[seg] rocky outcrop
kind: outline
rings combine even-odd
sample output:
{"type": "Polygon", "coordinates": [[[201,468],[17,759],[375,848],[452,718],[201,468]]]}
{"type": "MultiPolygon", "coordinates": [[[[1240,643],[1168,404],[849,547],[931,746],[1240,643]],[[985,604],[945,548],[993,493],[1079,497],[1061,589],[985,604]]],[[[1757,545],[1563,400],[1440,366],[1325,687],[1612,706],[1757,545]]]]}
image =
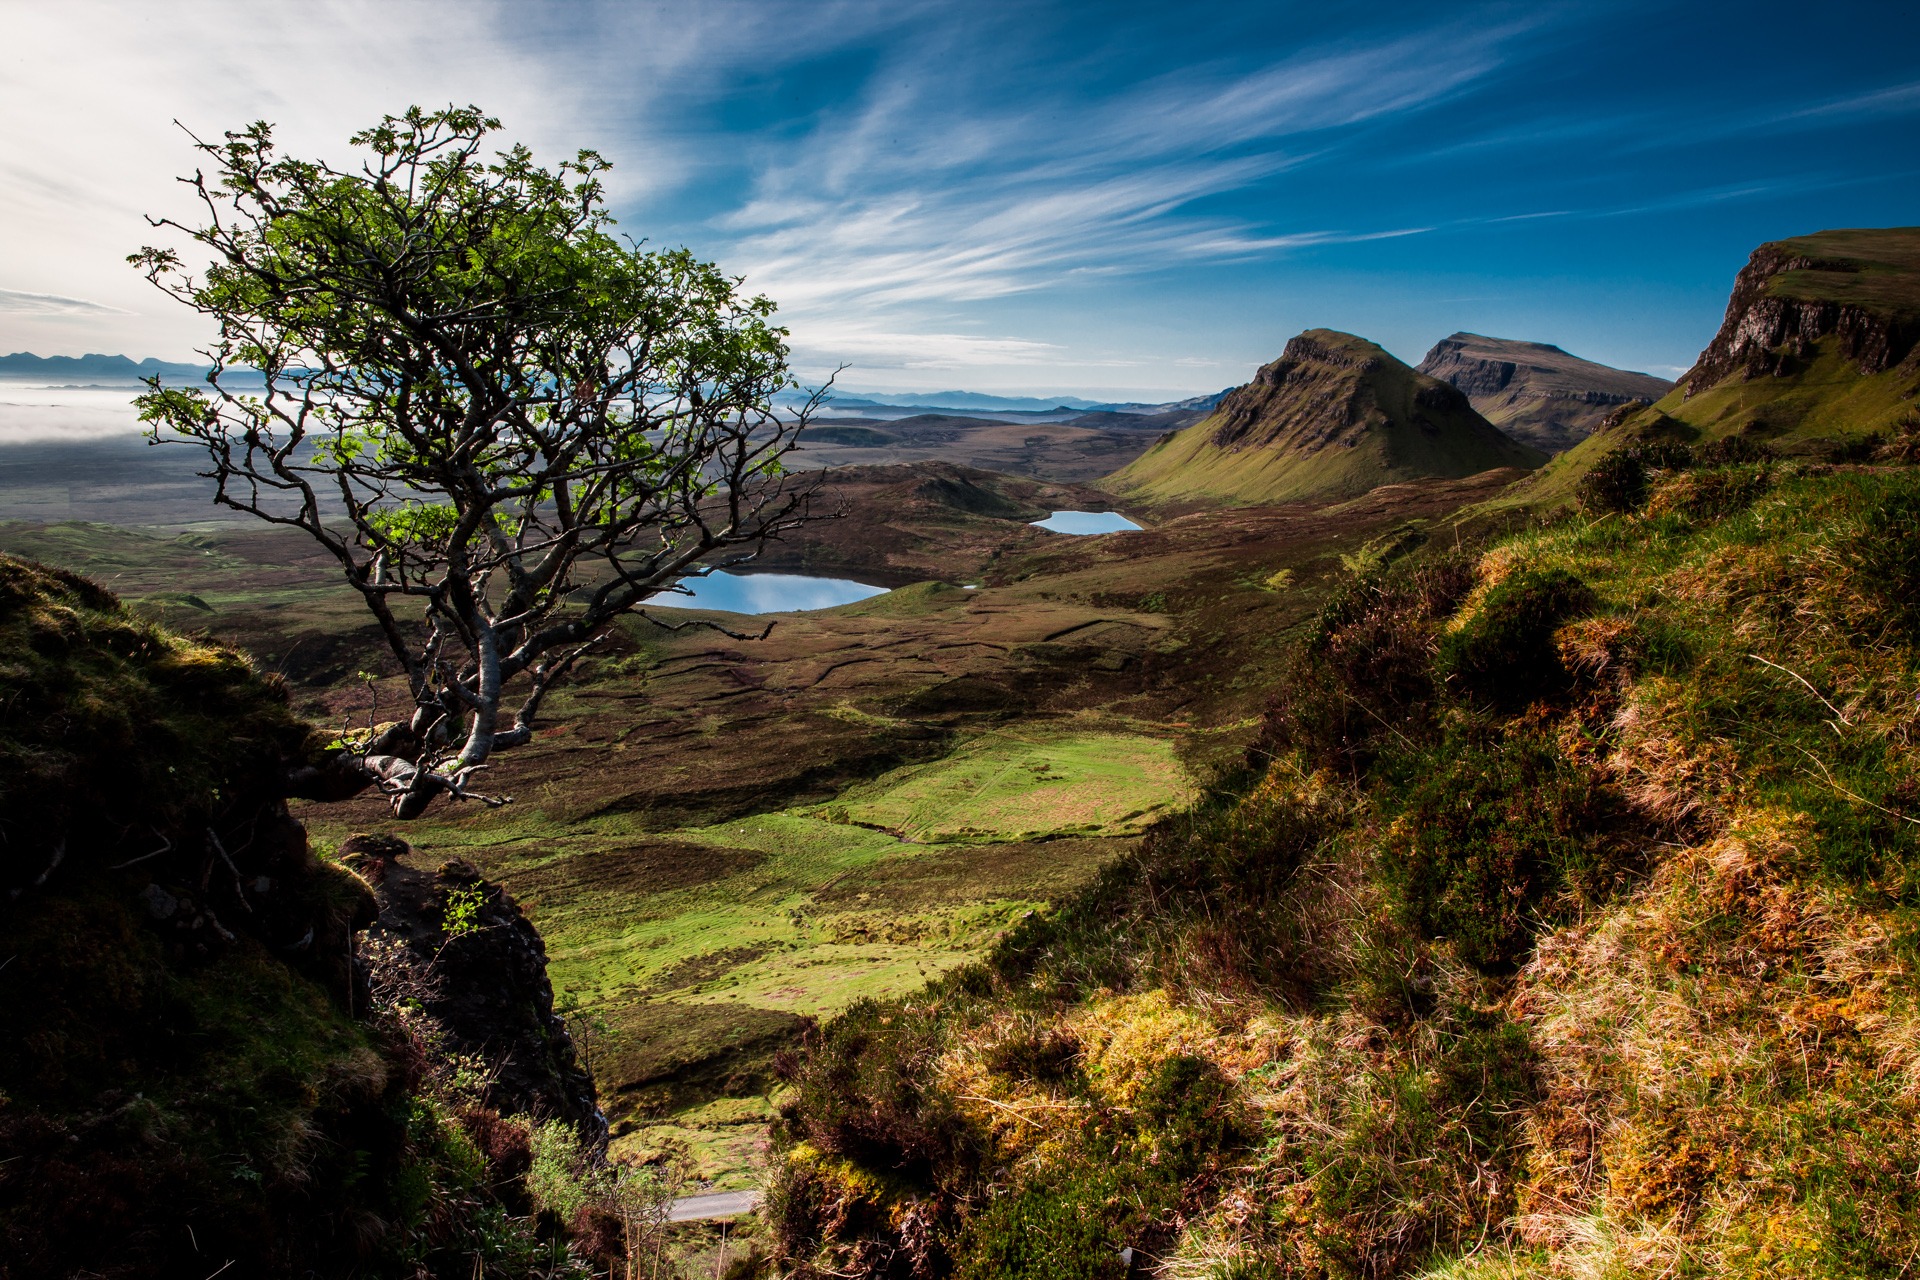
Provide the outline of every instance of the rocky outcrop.
{"type": "Polygon", "coordinates": [[[1670,383],[1643,373],[1621,370],[1572,356],[1556,346],[1458,332],[1436,344],[1417,367],[1419,371],[1448,383],[1467,395],[1477,411],[1509,435],[1550,453],[1562,452],[1594,432],[1605,417],[1617,406],[1655,401],[1672,388],[1670,383]]]}
{"type": "MultiPolygon", "coordinates": [[[[1357,447],[1360,436],[1371,428],[1387,425],[1392,417],[1369,382],[1381,373],[1406,372],[1406,367],[1373,344],[1324,331],[1310,331],[1291,339],[1280,358],[1261,368],[1251,382],[1231,392],[1220,402],[1214,420],[1212,442],[1219,447],[1230,448],[1286,443],[1310,451],[1330,447],[1357,447]]],[[[1446,417],[1474,414],[1466,396],[1441,382],[1426,380],[1412,389],[1410,424],[1428,435],[1439,435],[1446,417]]]]}
{"type": "Polygon", "coordinates": [[[1721,328],[1681,383],[1689,397],[1736,376],[1745,380],[1784,375],[1820,340],[1834,338],[1842,355],[1865,375],[1874,375],[1915,360],[1920,328],[1920,231],[1906,229],[1831,232],[1761,245],[1738,274],[1721,328]]]}
{"type": "Polygon", "coordinates": [[[443,1061],[464,1058],[483,1064],[482,1102],[502,1114],[561,1120],[574,1127],[589,1144],[604,1147],[609,1130],[590,1075],[580,1062],[565,1022],[556,1014],[542,937],[504,888],[483,878],[472,864],[456,858],[430,871],[414,864],[407,843],[391,836],[356,836],[342,846],[342,858],[372,886],[380,911],[362,946],[375,996],[412,1002],[431,1056],[443,1061]]]}

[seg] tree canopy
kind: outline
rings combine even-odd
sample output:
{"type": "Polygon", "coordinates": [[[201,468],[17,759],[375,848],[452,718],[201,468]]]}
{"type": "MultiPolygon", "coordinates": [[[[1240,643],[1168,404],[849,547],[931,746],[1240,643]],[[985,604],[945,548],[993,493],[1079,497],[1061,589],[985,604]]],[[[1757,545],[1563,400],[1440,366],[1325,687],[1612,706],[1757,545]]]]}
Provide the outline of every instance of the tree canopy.
{"type": "Polygon", "coordinates": [[[809,492],[781,464],[821,394],[783,413],[774,400],[795,388],[774,305],[684,249],[654,251],[615,235],[599,177],[610,166],[591,150],[544,169],[522,145],[482,154],[499,122],[475,108],[414,109],[352,136],[365,158],[356,169],[281,155],[266,122],[195,145],[211,169],[183,179],[200,205],[196,219],[149,218],[151,225],[182,233],[209,262],[199,274],[179,249],[149,246],[130,258],[159,287],[217,324],[205,387],[150,384],[136,402],[155,439],[204,447],[217,503],[308,533],[329,551],[373,614],[412,691],[413,713],[342,764],[347,781],[302,782],[314,794],[378,782],[406,818],[444,792],[463,797],[491,752],[527,741],[546,693],[616,620],[683,577],[737,562],[809,515],[809,492]]]}

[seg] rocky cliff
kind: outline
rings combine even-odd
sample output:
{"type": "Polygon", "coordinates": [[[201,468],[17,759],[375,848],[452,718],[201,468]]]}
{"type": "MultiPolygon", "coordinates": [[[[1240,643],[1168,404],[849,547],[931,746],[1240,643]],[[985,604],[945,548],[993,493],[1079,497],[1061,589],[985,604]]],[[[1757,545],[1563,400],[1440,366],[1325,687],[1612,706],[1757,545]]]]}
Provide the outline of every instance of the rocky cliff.
{"type": "Polygon", "coordinates": [[[1681,384],[1689,397],[1737,376],[1744,380],[1788,374],[1822,339],[1834,339],[1840,354],[1864,375],[1875,375],[1913,361],[1920,334],[1920,228],[1832,230],[1761,245],[1737,276],[1721,328],[1681,384]]]}
{"type": "Polygon", "coordinates": [[[1507,434],[1548,453],[1559,453],[1589,436],[1612,411],[1625,404],[1658,400],[1673,384],[1643,373],[1620,370],[1570,355],[1557,346],[1458,332],[1436,344],[1417,367],[1419,372],[1444,381],[1466,394],[1476,410],[1507,434]]]}
{"type": "Polygon", "coordinates": [[[403,839],[379,835],[355,837],[342,846],[342,858],[371,885],[380,910],[363,947],[372,988],[407,1000],[426,1044],[439,1057],[485,1063],[479,1100],[499,1113],[564,1121],[592,1146],[604,1147],[609,1133],[591,1078],[578,1059],[568,1028],[555,1011],[543,939],[504,887],[486,881],[470,863],[456,858],[428,872],[403,839]]]}
{"type": "Polygon", "coordinates": [[[1464,393],[1445,382],[1413,370],[1370,341],[1330,330],[1311,330],[1291,339],[1280,358],[1261,368],[1252,381],[1228,394],[1209,418],[1169,437],[1101,485],[1109,490],[1145,501],[1221,501],[1245,503],[1325,500],[1355,496],[1381,484],[1434,476],[1458,477],[1502,467],[1531,468],[1544,455],[1508,437],[1474,410],[1464,393]]]}

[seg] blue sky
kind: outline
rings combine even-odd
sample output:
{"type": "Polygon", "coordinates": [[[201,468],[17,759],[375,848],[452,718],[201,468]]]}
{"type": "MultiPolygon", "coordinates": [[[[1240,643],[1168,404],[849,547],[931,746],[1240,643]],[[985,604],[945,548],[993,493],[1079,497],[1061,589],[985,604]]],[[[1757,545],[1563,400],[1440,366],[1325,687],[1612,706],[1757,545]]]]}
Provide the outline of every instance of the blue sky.
{"type": "Polygon", "coordinates": [[[847,388],[1163,397],[1240,383],[1299,329],[1323,325],[1367,335],[1410,362],[1453,329],[1555,342],[1589,358],[1672,376],[1689,364],[1717,325],[1733,273],[1760,241],[1830,226],[1920,224],[1920,13],[1905,4],[1463,5],[831,3],[378,4],[339,0],[287,6],[0,1],[11,37],[0,53],[0,141],[0,348],[185,357],[198,332],[120,264],[149,234],[139,214],[185,209],[169,178],[191,162],[172,118],[205,133],[268,117],[294,150],[338,155],[347,132],[409,102],[477,101],[546,156],[593,145],[615,162],[611,194],[625,230],[710,256],[780,302],[803,374],[848,362],[847,388]]]}

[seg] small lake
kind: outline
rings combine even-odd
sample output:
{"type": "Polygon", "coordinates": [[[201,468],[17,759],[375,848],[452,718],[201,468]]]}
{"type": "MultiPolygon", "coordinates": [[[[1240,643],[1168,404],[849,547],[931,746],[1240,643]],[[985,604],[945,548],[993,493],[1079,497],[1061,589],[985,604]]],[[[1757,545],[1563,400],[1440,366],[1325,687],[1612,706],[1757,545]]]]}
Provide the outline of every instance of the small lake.
{"type": "Polygon", "coordinates": [[[691,593],[659,592],[644,601],[654,607],[694,608],[753,614],[822,609],[855,602],[885,593],[888,589],[850,580],[791,574],[742,574],[716,572],[704,578],[688,578],[682,583],[691,593]]]}
{"type": "Polygon", "coordinates": [[[1093,535],[1124,531],[1139,530],[1143,527],[1116,512],[1056,511],[1045,520],[1030,522],[1037,527],[1064,534],[1078,536],[1093,535]]]}

